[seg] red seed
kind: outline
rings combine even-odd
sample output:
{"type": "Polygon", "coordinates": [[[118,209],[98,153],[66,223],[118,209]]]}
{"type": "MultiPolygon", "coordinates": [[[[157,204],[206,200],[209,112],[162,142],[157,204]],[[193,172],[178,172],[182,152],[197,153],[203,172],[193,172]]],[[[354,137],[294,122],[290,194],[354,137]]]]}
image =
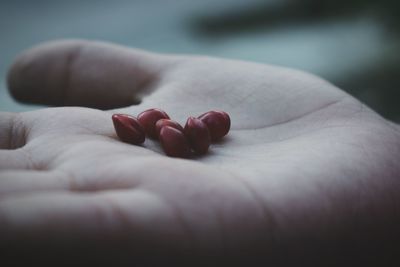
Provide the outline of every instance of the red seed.
{"type": "Polygon", "coordinates": [[[189,117],[186,123],[184,128],[184,132],[187,137],[192,148],[196,153],[200,154],[204,154],[207,152],[210,145],[210,141],[211,141],[209,130],[206,124],[199,119],[193,117],[189,117]]]}
{"type": "Polygon", "coordinates": [[[171,157],[177,157],[184,158],[189,157],[191,152],[189,143],[186,137],[183,132],[170,126],[165,126],[161,128],[159,139],[163,149],[166,154],[171,157]]]}
{"type": "Polygon", "coordinates": [[[137,145],[142,144],[145,140],[145,131],[139,121],[134,117],[129,115],[121,114],[113,114],[112,117],[113,122],[116,133],[120,140],[124,142],[137,145]]]}
{"type": "Polygon", "coordinates": [[[226,112],[222,111],[210,111],[203,114],[198,117],[201,121],[205,123],[210,131],[211,141],[217,141],[219,140],[226,135],[229,131],[231,123],[229,115],[226,112]]]}
{"type": "Polygon", "coordinates": [[[156,136],[158,137],[160,133],[162,127],[167,126],[169,126],[179,130],[183,132],[184,130],[182,126],[177,122],[170,119],[161,119],[157,121],[155,126],[156,136]]]}
{"type": "Polygon", "coordinates": [[[157,137],[156,131],[155,128],[156,122],[161,119],[169,119],[169,116],[163,111],[159,109],[149,109],[144,111],[138,115],[138,119],[139,121],[143,126],[147,135],[151,138],[156,139],[157,137]]]}

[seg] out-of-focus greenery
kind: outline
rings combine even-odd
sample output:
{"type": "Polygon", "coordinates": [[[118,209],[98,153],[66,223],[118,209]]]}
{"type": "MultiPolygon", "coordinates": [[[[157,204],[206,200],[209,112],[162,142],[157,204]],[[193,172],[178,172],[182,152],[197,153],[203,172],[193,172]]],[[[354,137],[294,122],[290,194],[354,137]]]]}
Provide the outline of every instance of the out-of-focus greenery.
{"type": "Polygon", "coordinates": [[[194,54],[201,54],[274,64],[297,68],[312,72],[328,80],[362,100],[387,118],[400,122],[400,78],[400,0],[350,0],[346,1],[324,0],[206,0],[199,1],[187,0],[96,0],[86,1],[40,0],[34,1],[26,0],[0,1],[0,110],[13,111],[22,111],[34,109],[38,107],[19,104],[12,100],[7,93],[5,82],[6,71],[15,56],[22,50],[43,41],[60,38],[80,38],[99,39],[158,52],[194,54]]]}
{"type": "MultiPolygon", "coordinates": [[[[337,21],[360,17],[368,17],[384,28],[385,32],[381,41],[391,45],[383,45],[374,61],[358,66],[351,71],[332,77],[325,77],[340,87],[364,101],[386,117],[396,121],[400,121],[400,30],[400,1],[396,0],[350,0],[346,1],[324,0],[288,0],[286,1],[277,1],[273,6],[267,1],[242,9],[231,9],[227,12],[212,13],[197,17],[192,22],[193,30],[203,37],[211,39],[219,39],[244,33],[274,31],[278,28],[290,27],[302,25],[315,25],[333,21],[337,21]]],[[[360,42],[360,48],[364,45],[360,42]]]]}
{"type": "Polygon", "coordinates": [[[369,0],[338,1],[332,0],[284,0],[279,3],[272,4],[268,1],[261,2],[258,4],[246,6],[245,8],[231,9],[227,12],[206,14],[197,18],[194,21],[194,29],[205,35],[215,38],[243,31],[245,32],[271,28],[284,24],[316,23],[330,20],[334,20],[363,15],[367,15],[375,18],[395,32],[400,32],[397,27],[400,20],[399,12],[400,8],[400,1],[392,0],[383,0],[379,1],[369,0]]]}

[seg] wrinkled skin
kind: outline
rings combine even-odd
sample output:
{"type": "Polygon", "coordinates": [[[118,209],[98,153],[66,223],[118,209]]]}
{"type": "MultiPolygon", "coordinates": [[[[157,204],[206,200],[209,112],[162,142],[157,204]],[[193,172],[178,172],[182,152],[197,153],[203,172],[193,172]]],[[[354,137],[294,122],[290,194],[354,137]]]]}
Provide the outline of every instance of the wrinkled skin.
{"type": "Polygon", "coordinates": [[[46,43],[21,54],[10,69],[8,82],[11,93],[17,100],[65,107],[48,108],[18,114],[0,113],[0,245],[6,253],[2,260],[27,260],[31,263],[78,262],[108,264],[155,265],[166,266],[166,262],[188,266],[196,264],[270,264],[281,266],[303,263],[318,265],[351,265],[389,262],[398,248],[390,243],[399,239],[400,195],[400,129],[346,93],[319,78],[298,71],[266,65],[204,57],[162,55],[101,43],[75,40],[46,43]],[[211,109],[223,110],[231,114],[232,129],[223,141],[212,145],[207,155],[187,160],[165,157],[156,141],[148,140],[140,147],[119,142],[114,132],[111,117],[113,113],[137,114],[151,107],[162,108],[175,120],[183,124],[188,116],[197,116],[211,109]]]}

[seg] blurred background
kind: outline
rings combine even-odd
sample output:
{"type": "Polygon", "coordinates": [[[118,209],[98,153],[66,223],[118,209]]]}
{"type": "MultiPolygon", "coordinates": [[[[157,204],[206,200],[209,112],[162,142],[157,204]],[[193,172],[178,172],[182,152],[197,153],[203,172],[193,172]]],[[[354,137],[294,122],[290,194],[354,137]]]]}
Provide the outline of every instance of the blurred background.
{"type": "Polygon", "coordinates": [[[40,108],[40,106],[23,105],[12,100],[7,92],[5,78],[8,66],[12,63],[14,57],[22,50],[43,41],[59,38],[80,38],[99,39],[159,52],[176,53],[192,53],[275,64],[301,69],[321,76],[363,101],[389,119],[400,122],[400,0],[349,0],[345,1],[325,0],[164,0],[117,0],[113,1],[99,0],[82,1],[74,0],[65,1],[57,0],[16,0],[8,1],[0,0],[0,111],[24,111],[40,108]]]}

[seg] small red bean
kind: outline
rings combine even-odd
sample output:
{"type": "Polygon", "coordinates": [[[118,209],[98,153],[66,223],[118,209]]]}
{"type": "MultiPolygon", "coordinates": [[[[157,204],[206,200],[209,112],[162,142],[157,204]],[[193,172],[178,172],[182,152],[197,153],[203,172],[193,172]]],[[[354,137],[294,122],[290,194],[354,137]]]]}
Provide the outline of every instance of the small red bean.
{"type": "Polygon", "coordinates": [[[219,140],[226,135],[229,131],[231,123],[229,115],[226,112],[222,111],[210,111],[203,114],[198,117],[200,120],[206,124],[210,132],[211,140],[213,141],[217,141],[219,140]]]}
{"type": "Polygon", "coordinates": [[[179,130],[183,132],[184,130],[182,126],[177,122],[170,119],[161,119],[157,121],[155,126],[156,136],[158,137],[160,133],[162,127],[167,126],[169,126],[179,130]]]}
{"type": "Polygon", "coordinates": [[[165,126],[161,128],[159,138],[160,142],[164,151],[168,156],[173,157],[177,157],[184,158],[189,157],[191,152],[189,143],[186,137],[183,132],[177,129],[170,126],[165,126]]]}
{"type": "Polygon", "coordinates": [[[209,130],[206,124],[199,119],[193,117],[189,117],[186,123],[184,128],[184,132],[188,139],[192,148],[196,153],[200,154],[204,154],[207,152],[210,145],[210,139],[211,141],[209,130]]]}
{"type": "Polygon", "coordinates": [[[149,109],[144,111],[138,115],[138,119],[139,121],[143,126],[147,135],[151,138],[156,139],[157,137],[156,131],[155,128],[156,122],[161,119],[169,119],[169,116],[163,111],[159,109],[149,109]]]}
{"type": "Polygon", "coordinates": [[[121,141],[137,145],[142,144],[145,140],[145,131],[139,121],[134,117],[129,115],[121,114],[112,114],[112,119],[117,136],[119,137],[121,141]]]}

